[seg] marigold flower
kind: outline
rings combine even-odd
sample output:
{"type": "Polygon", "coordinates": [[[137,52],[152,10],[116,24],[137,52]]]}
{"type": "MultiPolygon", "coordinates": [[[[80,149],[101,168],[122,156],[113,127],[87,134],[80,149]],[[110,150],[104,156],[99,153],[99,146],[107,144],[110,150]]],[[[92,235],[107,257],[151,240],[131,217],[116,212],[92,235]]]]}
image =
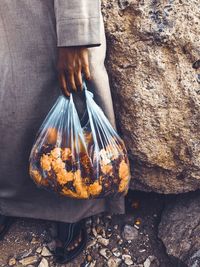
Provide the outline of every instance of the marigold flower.
{"type": "Polygon", "coordinates": [[[89,194],[94,195],[99,195],[101,193],[102,189],[102,185],[100,185],[98,181],[95,181],[94,183],[88,186],[88,188],[89,194]]]}
{"type": "Polygon", "coordinates": [[[57,173],[58,173],[63,169],[65,168],[65,163],[60,159],[62,158],[58,158],[54,160],[52,160],[52,164],[51,162],[53,170],[57,173]]]}
{"type": "Polygon", "coordinates": [[[71,172],[68,172],[64,169],[60,170],[57,174],[57,180],[60,185],[66,184],[67,182],[72,181],[73,181],[74,177],[74,173],[70,171],[71,172]]]}
{"type": "Polygon", "coordinates": [[[63,161],[69,160],[72,155],[71,153],[71,149],[69,148],[63,148],[62,151],[62,156],[61,156],[63,161]]]}
{"type": "Polygon", "coordinates": [[[43,154],[40,160],[40,164],[43,170],[46,171],[50,171],[51,169],[51,161],[52,161],[50,157],[48,155],[44,154],[43,154]]]}
{"type": "Polygon", "coordinates": [[[61,148],[57,147],[53,149],[50,154],[53,159],[56,159],[60,157],[61,155],[61,148]]]}

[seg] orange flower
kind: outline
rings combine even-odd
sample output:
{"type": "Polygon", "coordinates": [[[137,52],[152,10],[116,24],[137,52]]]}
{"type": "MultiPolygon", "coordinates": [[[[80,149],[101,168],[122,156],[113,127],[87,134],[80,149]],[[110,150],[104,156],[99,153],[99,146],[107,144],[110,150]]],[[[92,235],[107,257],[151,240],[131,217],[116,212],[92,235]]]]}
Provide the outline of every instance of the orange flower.
{"type": "Polygon", "coordinates": [[[68,172],[64,169],[60,170],[57,174],[57,180],[60,185],[66,184],[67,182],[72,181],[73,181],[74,177],[74,173],[70,171],[71,172],[68,172]]]}
{"type": "Polygon", "coordinates": [[[58,173],[65,168],[65,163],[60,159],[62,158],[58,158],[54,160],[52,160],[52,164],[51,162],[53,170],[57,173],[58,173]]]}
{"type": "Polygon", "coordinates": [[[87,187],[83,184],[83,179],[81,178],[81,174],[80,170],[76,170],[78,171],[74,172],[74,182],[73,184],[76,190],[76,191],[80,198],[82,198],[87,199],[88,197],[87,187]]]}
{"type": "Polygon", "coordinates": [[[61,148],[57,147],[52,150],[51,151],[50,156],[54,159],[56,159],[60,157],[61,155],[61,148]]]}
{"type": "Polygon", "coordinates": [[[100,194],[102,190],[102,186],[100,185],[98,181],[95,181],[94,183],[88,186],[88,190],[91,195],[99,195],[100,194]]]}
{"type": "Polygon", "coordinates": [[[108,174],[112,172],[112,165],[108,164],[106,165],[101,165],[101,169],[104,174],[108,174]]]}
{"type": "Polygon", "coordinates": [[[44,154],[43,155],[40,160],[40,164],[43,170],[48,171],[52,170],[51,169],[51,161],[52,161],[50,157],[48,155],[44,154]]]}
{"type": "Polygon", "coordinates": [[[123,160],[122,160],[119,167],[119,176],[121,180],[119,186],[119,192],[122,192],[126,190],[128,186],[130,175],[129,165],[123,160]]]}
{"type": "Polygon", "coordinates": [[[71,190],[67,188],[63,188],[61,192],[61,194],[69,197],[75,198],[79,198],[79,197],[76,193],[71,190]]]}
{"type": "Polygon", "coordinates": [[[62,151],[62,160],[64,161],[69,160],[72,155],[71,153],[71,149],[69,148],[63,148],[62,151]]]}

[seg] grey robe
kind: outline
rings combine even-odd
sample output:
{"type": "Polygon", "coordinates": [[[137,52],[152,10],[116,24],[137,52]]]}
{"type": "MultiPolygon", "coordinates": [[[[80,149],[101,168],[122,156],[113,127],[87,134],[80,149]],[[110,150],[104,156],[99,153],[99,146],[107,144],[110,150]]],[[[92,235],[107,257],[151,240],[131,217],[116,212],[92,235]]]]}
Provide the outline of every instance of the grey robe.
{"type": "MultiPolygon", "coordinates": [[[[43,189],[39,189],[30,178],[28,172],[28,161],[31,148],[36,134],[43,120],[61,92],[59,88],[56,70],[57,46],[65,46],[88,45],[89,49],[91,72],[93,79],[89,84],[89,90],[93,90],[97,102],[102,108],[114,127],[116,127],[108,78],[104,63],[106,48],[106,44],[103,20],[99,0],[1,0],[0,7],[0,128],[1,138],[0,167],[0,213],[12,216],[37,218],[68,222],[74,222],[82,218],[106,211],[113,213],[124,213],[124,198],[116,200],[107,199],[87,200],[76,200],[54,194],[43,189]]],[[[76,106],[80,107],[79,114],[81,114],[84,104],[76,106]]],[[[77,103],[81,99],[77,93],[77,103]]]]}

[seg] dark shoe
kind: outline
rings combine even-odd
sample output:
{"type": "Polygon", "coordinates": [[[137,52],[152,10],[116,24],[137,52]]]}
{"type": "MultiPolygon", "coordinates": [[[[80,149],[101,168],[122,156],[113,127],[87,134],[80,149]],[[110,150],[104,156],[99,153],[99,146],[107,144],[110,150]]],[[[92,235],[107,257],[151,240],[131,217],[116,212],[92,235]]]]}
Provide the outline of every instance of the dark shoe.
{"type": "Polygon", "coordinates": [[[10,227],[14,220],[14,218],[8,216],[2,215],[0,215],[0,240],[4,240],[3,239],[5,235],[8,231],[10,227]]]}
{"type": "Polygon", "coordinates": [[[58,233],[58,240],[62,242],[62,246],[56,248],[55,253],[56,261],[61,264],[65,264],[71,261],[75,258],[82,252],[86,245],[87,241],[87,230],[85,225],[85,221],[79,221],[81,222],[73,223],[57,223],[58,233]],[[73,245],[73,249],[72,247],[69,251],[69,247],[73,245]],[[80,241],[77,239],[81,239],[80,241]]]}

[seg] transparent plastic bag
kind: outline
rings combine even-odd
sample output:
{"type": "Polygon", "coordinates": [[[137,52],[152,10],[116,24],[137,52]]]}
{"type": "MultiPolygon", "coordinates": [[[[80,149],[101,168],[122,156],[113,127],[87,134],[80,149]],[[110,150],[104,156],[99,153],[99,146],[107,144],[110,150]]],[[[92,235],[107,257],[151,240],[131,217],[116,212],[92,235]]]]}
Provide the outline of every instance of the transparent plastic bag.
{"type": "Polygon", "coordinates": [[[113,128],[101,109],[95,102],[93,98],[93,93],[87,89],[84,81],[84,88],[87,110],[88,122],[82,127],[73,99],[73,94],[71,93],[69,98],[64,97],[63,95],[59,96],[56,102],[46,117],[39,130],[29,158],[30,163],[29,168],[30,176],[38,186],[55,192],[65,196],[79,199],[102,198],[108,196],[119,196],[127,193],[130,179],[130,167],[126,148],[124,142],[113,128]]]}

